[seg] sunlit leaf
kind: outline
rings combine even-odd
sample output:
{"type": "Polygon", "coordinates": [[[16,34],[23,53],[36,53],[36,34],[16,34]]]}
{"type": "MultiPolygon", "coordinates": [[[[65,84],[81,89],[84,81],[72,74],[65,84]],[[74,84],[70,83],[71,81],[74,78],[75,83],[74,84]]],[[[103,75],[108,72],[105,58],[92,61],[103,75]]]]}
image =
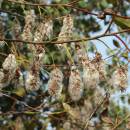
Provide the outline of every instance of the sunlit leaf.
{"type": "Polygon", "coordinates": [[[75,119],[80,119],[80,115],[79,111],[76,110],[66,103],[63,103],[63,106],[66,112],[75,119]]]}
{"type": "Polygon", "coordinates": [[[116,19],[114,19],[116,24],[120,27],[122,28],[126,28],[130,27],[130,19],[126,19],[117,17],[114,18],[116,19]]]}

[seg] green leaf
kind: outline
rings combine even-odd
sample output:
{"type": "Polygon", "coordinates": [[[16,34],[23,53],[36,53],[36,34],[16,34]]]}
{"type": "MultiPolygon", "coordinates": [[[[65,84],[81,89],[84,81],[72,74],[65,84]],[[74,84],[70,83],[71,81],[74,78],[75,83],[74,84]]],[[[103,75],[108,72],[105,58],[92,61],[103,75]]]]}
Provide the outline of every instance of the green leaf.
{"type": "Polygon", "coordinates": [[[123,58],[128,59],[128,52],[124,52],[126,53],[122,53],[122,57],[125,57],[123,58]]]}
{"type": "Polygon", "coordinates": [[[115,45],[118,49],[119,48],[121,47],[118,41],[117,40],[113,40],[114,47],[115,45]]]}
{"type": "Polygon", "coordinates": [[[19,89],[14,90],[14,92],[12,92],[18,96],[23,97],[26,93],[24,88],[22,87],[17,88],[19,89]]]}
{"type": "Polygon", "coordinates": [[[130,27],[130,19],[126,19],[117,17],[116,16],[114,20],[117,25],[122,28],[126,28],[130,27]]]}

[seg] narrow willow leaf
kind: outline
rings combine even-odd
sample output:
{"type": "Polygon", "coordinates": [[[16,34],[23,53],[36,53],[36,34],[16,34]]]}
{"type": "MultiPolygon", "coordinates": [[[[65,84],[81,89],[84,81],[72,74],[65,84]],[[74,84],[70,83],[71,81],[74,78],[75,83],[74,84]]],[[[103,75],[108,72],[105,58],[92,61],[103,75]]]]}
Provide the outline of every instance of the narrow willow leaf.
{"type": "Polygon", "coordinates": [[[78,111],[73,108],[68,104],[67,103],[63,103],[63,106],[66,112],[71,116],[72,116],[72,118],[76,119],[80,119],[80,115],[79,111],[78,111]]]}

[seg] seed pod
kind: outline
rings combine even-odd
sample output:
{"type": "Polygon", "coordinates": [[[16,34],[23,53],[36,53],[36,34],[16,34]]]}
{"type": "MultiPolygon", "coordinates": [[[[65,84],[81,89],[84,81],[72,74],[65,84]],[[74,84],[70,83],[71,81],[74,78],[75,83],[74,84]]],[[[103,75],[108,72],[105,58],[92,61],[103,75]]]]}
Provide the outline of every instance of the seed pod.
{"type": "Polygon", "coordinates": [[[127,72],[126,68],[120,67],[116,69],[112,76],[112,81],[114,82],[112,82],[114,87],[119,88],[121,90],[127,89],[126,88],[128,84],[127,73],[127,72]]]}
{"type": "Polygon", "coordinates": [[[89,64],[83,67],[83,81],[86,88],[94,88],[98,85],[99,81],[99,73],[97,69],[96,69],[94,64],[90,63],[89,64]]]}
{"type": "MultiPolygon", "coordinates": [[[[58,41],[63,41],[70,40],[72,38],[73,28],[73,19],[71,15],[67,15],[69,16],[64,17],[63,21],[63,25],[61,29],[61,33],[60,31],[58,38],[58,41]]],[[[61,47],[63,46],[60,44],[56,46],[61,47]]]]}
{"type": "Polygon", "coordinates": [[[7,71],[15,72],[15,71],[17,68],[17,64],[16,60],[15,55],[11,54],[9,54],[7,58],[5,60],[2,65],[3,69],[7,71]]]}
{"type": "Polygon", "coordinates": [[[77,101],[81,98],[83,90],[83,86],[82,81],[81,79],[79,70],[75,67],[77,66],[72,66],[71,71],[70,77],[69,80],[69,84],[68,91],[70,96],[73,101],[77,101]]]}
{"type": "Polygon", "coordinates": [[[51,96],[53,96],[57,98],[59,98],[60,95],[62,91],[63,84],[62,83],[63,79],[63,75],[61,71],[59,70],[61,69],[56,68],[53,70],[52,71],[50,74],[50,78],[48,82],[48,91],[51,96]]]}
{"type": "Polygon", "coordinates": [[[28,72],[27,75],[25,83],[26,89],[29,91],[37,91],[40,87],[40,80],[39,75],[36,75],[31,72],[28,72]]]}

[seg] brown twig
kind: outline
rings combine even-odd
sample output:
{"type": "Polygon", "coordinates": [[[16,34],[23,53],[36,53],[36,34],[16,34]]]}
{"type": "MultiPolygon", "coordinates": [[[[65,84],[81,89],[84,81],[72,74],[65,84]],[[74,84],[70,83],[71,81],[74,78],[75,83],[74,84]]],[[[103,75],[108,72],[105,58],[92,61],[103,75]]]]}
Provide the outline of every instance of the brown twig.
{"type": "Polygon", "coordinates": [[[107,93],[106,91],[105,97],[99,101],[97,106],[96,107],[92,112],[89,117],[86,121],[85,125],[84,130],[87,130],[89,123],[89,122],[92,118],[93,116],[102,105],[103,104],[104,104],[107,99],[108,101],[107,97],[107,93]]]}
{"type": "Polygon", "coordinates": [[[58,7],[56,8],[61,7],[65,7],[74,9],[78,11],[82,11],[81,12],[93,15],[98,16],[98,14],[94,13],[93,13],[89,11],[85,8],[80,8],[76,7],[72,4],[68,3],[69,4],[43,4],[35,3],[23,2],[12,0],[6,0],[6,1],[14,3],[24,5],[35,6],[39,7],[37,6],[48,7],[58,7]]]}
{"type": "Polygon", "coordinates": [[[112,17],[111,21],[110,21],[108,26],[104,33],[104,34],[108,34],[107,33],[110,29],[114,19],[114,17],[112,17]]]}
{"type": "Polygon", "coordinates": [[[1,9],[0,8],[0,12],[6,13],[19,17],[24,19],[24,16],[21,15],[13,12],[1,9]]]}
{"type": "MultiPolygon", "coordinates": [[[[85,8],[79,8],[75,6],[72,4],[66,3],[68,4],[41,4],[37,3],[23,2],[18,1],[14,0],[6,0],[6,1],[18,4],[32,6],[37,6],[38,7],[39,6],[46,7],[50,6],[48,7],[58,7],[56,8],[61,7],[65,7],[77,10],[78,11],[80,11],[84,13],[96,16],[99,18],[100,18],[99,15],[100,14],[94,13],[93,13],[89,11],[85,8]]],[[[130,17],[126,16],[122,16],[117,14],[110,9],[107,9],[105,10],[101,13],[105,15],[103,16],[110,15],[116,17],[118,17],[126,19],[130,19],[130,17]]]]}
{"type": "MultiPolygon", "coordinates": [[[[116,32],[114,32],[107,34],[102,34],[94,37],[86,38],[88,37],[81,39],[72,40],[64,41],[45,41],[41,42],[27,41],[16,39],[8,39],[0,38],[0,41],[13,42],[16,44],[20,42],[31,44],[44,44],[42,45],[47,44],[57,44],[70,43],[75,42],[73,43],[79,42],[93,40],[104,37],[111,36],[118,34],[125,33],[126,32],[130,32],[130,28],[126,29],[116,32]]],[[[123,43],[128,51],[130,52],[130,50],[127,45],[123,43]]]]}
{"type": "Polygon", "coordinates": [[[130,114],[128,115],[124,118],[118,123],[116,124],[112,130],[116,130],[120,125],[130,117],[130,114]]]}
{"type": "Polygon", "coordinates": [[[121,41],[121,42],[130,53],[130,49],[124,41],[116,34],[113,35],[117,38],[117,39],[121,41]]]}
{"type": "Polygon", "coordinates": [[[36,111],[38,110],[30,106],[24,102],[19,100],[16,98],[4,93],[1,93],[2,95],[11,99],[17,102],[17,101],[21,103],[25,106],[32,110],[39,112],[40,111],[36,111]]]}

